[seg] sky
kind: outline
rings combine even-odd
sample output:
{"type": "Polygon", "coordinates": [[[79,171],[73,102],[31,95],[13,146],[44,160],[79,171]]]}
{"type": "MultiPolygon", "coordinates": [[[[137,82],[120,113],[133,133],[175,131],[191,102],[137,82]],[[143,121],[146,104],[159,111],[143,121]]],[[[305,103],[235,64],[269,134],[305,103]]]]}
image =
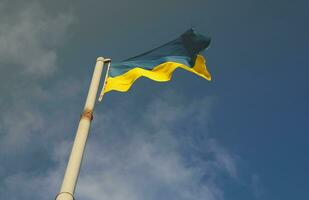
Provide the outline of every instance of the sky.
{"type": "Polygon", "coordinates": [[[106,94],[103,103],[96,103],[94,117],[75,194],[75,199],[92,200],[98,199],[121,200],[202,200],[276,200],[309,199],[308,189],[309,167],[308,129],[309,111],[308,54],[309,36],[307,1],[267,0],[200,0],[182,1],[170,0],[144,1],[140,0],[122,1],[113,0],[65,1],[18,1],[0,0],[0,9],[0,199],[23,200],[53,199],[59,190],[79,119],[86,96],[96,58],[102,56],[117,61],[139,54],[174,39],[190,27],[212,38],[211,47],[203,52],[213,79],[210,83],[191,73],[181,70],[176,70],[170,82],[160,83],[144,78],[139,79],[128,93],[111,92],[106,94]]]}

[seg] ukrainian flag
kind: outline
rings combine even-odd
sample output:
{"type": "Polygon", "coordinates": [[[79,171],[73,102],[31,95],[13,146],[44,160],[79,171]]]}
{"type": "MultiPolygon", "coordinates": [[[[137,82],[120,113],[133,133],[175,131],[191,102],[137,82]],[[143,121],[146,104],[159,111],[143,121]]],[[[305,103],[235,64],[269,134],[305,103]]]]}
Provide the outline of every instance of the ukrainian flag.
{"type": "Polygon", "coordinates": [[[108,76],[104,90],[104,93],[114,90],[124,92],[128,91],[133,84],[135,80],[142,76],[147,77],[155,81],[163,82],[170,80],[175,69],[180,68],[184,69],[210,81],[211,80],[211,76],[206,67],[204,57],[199,53],[208,47],[210,43],[210,38],[197,33],[193,29],[189,29],[178,38],[163,45],[140,55],[130,58],[119,63],[113,63],[111,64],[108,76]]]}

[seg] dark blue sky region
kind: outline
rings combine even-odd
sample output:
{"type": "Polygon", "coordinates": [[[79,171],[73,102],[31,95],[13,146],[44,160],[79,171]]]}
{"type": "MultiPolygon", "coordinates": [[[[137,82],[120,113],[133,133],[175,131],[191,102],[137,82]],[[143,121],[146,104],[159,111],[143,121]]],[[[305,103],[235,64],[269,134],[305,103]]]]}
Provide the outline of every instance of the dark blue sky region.
{"type": "Polygon", "coordinates": [[[243,200],[252,199],[275,200],[308,199],[308,154],[309,86],[307,78],[309,62],[307,58],[309,41],[308,12],[309,3],[301,0],[295,1],[240,0],[144,1],[38,1],[20,2],[4,1],[0,3],[0,65],[1,91],[0,102],[2,114],[0,118],[0,199],[52,199],[59,189],[80,113],[84,102],[96,57],[100,56],[112,58],[115,62],[137,55],[176,38],[187,29],[193,28],[198,32],[212,37],[211,46],[204,54],[213,79],[210,83],[195,75],[182,70],[176,70],[172,80],[166,83],[159,83],[143,78],[139,79],[127,93],[111,92],[106,95],[103,103],[96,105],[95,117],[87,147],[76,194],[76,199],[108,199],[112,200],[129,199],[176,199],[243,200]],[[44,194],[34,194],[40,186],[44,194]]]}

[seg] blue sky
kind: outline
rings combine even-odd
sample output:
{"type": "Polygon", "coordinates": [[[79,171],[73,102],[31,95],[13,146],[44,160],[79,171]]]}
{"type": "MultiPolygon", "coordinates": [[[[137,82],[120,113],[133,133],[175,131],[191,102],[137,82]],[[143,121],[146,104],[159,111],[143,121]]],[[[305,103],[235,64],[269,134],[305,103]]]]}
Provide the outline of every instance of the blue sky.
{"type": "Polygon", "coordinates": [[[52,199],[59,189],[80,114],[84,102],[96,57],[100,56],[109,57],[117,61],[136,55],[173,39],[189,28],[212,37],[211,47],[204,54],[214,81],[208,82],[190,73],[180,70],[175,71],[172,82],[159,83],[146,79],[139,79],[128,93],[111,92],[107,94],[102,104],[97,104],[76,193],[76,199],[145,200],[161,199],[194,200],[198,199],[217,200],[243,200],[252,199],[275,200],[308,199],[308,139],[309,85],[307,79],[309,29],[307,24],[308,14],[306,1],[259,1],[255,0],[215,1],[175,1],[93,1],[4,1],[0,2],[0,106],[1,110],[0,121],[0,199],[52,199]]]}

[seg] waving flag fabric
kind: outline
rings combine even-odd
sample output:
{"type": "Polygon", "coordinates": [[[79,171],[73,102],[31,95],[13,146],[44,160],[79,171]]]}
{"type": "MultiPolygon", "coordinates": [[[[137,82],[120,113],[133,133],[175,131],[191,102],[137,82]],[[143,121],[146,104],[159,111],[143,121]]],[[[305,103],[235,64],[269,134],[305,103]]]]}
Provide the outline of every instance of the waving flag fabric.
{"type": "Polygon", "coordinates": [[[210,43],[210,38],[197,33],[192,28],[184,33],[178,38],[159,47],[137,56],[130,58],[119,63],[113,63],[111,64],[109,73],[104,90],[104,93],[114,90],[124,92],[128,91],[136,79],[142,76],[147,77],[155,81],[163,82],[171,79],[173,73],[176,68],[181,68],[198,75],[203,78],[211,81],[211,76],[206,67],[204,57],[199,53],[208,47],[210,43]]]}

